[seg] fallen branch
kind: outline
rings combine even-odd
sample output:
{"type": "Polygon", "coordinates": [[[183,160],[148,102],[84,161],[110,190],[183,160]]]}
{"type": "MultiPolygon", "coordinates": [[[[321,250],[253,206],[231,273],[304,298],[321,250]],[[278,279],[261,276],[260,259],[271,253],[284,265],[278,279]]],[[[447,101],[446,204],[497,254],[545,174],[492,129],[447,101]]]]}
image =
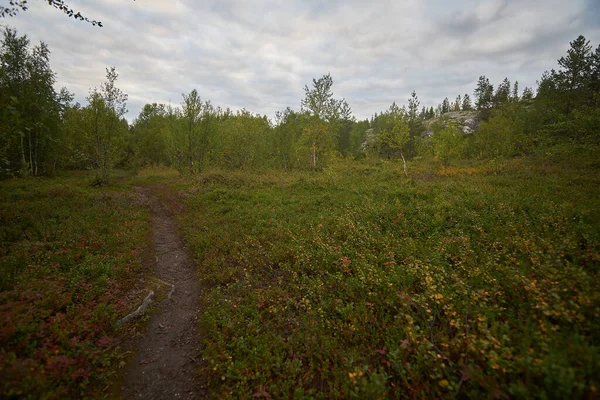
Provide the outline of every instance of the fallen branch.
{"type": "MultiPolygon", "coordinates": [[[[147,289],[149,293],[138,308],[134,311],[121,319],[116,323],[117,328],[133,319],[138,317],[145,313],[150,305],[155,294],[153,290],[147,289]]],[[[150,278],[155,280],[154,284],[157,291],[160,289],[160,285],[156,281],[165,286],[170,286],[171,288],[168,294],[167,300],[170,300],[173,293],[175,289],[175,285],[161,280],[157,278],[150,278]]]]}
{"type": "Polygon", "coordinates": [[[171,287],[171,291],[170,289],[167,299],[170,300],[173,293],[175,289],[175,285],[161,280],[157,278],[152,278],[156,281],[166,286],[170,286],[171,287]]]}
{"type": "Polygon", "coordinates": [[[133,319],[138,317],[145,313],[151,303],[154,296],[154,291],[148,290],[148,294],[141,304],[136,310],[119,320],[116,324],[117,328],[118,327],[128,322],[133,319]]]}

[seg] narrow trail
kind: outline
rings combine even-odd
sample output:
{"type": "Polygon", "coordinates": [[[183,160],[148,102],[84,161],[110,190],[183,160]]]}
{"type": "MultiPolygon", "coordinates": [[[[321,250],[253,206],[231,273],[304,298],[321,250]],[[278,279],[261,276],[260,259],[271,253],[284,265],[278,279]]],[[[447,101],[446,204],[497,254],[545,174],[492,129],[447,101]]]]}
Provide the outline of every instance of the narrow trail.
{"type": "Polygon", "coordinates": [[[174,284],[175,288],[170,299],[166,299],[157,305],[157,309],[149,323],[146,335],[141,339],[137,356],[126,369],[122,391],[124,399],[142,398],[147,399],[195,399],[205,397],[200,387],[197,371],[201,359],[200,350],[200,340],[197,328],[198,301],[200,292],[193,265],[170,212],[150,188],[136,188],[137,192],[147,200],[150,207],[153,234],[154,258],[156,262],[153,273],[158,279],[174,284]]]}

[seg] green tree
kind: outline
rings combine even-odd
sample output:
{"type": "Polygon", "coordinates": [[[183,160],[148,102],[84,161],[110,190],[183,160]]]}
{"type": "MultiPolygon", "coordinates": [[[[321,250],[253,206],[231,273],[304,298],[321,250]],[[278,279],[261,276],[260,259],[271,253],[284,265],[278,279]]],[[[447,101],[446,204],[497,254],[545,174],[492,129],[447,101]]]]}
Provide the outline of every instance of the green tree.
{"type": "Polygon", "coordinates": [[[418,114],[419,110],[420,102],[417,96],[416,91],[413,91],[408,101],[408,117],[409,125],[411,133],[416,134],[419,129],[421,122],[418,114]]]}
{"type": "Polygon", "coordinates": [[[494,98],[494,91],[493,86],[490,82],[488,78],[484,76],[480,76],[477,83],[477,86],[474,92],[475,104],[476,109],[480,111],[486,111],[491,109],[493,104],[494,98]]]}
{"type": "Polygon", "coordinates": [[[353,124],[350,135],[350,150],[351,154],[355,157],[361,156],[365,154],[364,150],[364,145],[366,141],[367,134],[367,130],[370,129],[370,124],[369,120],[364,120],[362,121],[358,121],[353,124]]]}
{"type": "Polygon", "coordinates": [[[313,79],[312,89],[305,85],[305,96],[301,103],[301,110],[311,116],[308,123],[314,123],[314,126],[304,128],[302,136],[302,149],[310,148],[311,158],[311,168],[320,169],[324,162],[334,156],[334,150],[329,148],[329,143],[333,142],[339,150],[345,152],[349,145],[349,136],[353,120],[350,107],[345,99],[334,99],[332,90],[333,80],[329,73],[318,79],[313,79]],[[319,133],[328,136],[321,138],[315,138],[319,133]],[[312,140],[312,144],[307,143],[312,140]]]}
{"type": "Polygon", "coordinates": [[[479,153],[480,157],[495,160],[503,159],[519,155],[527,154],[531,150],[533,145],[531,140],[530,131],[526,123],[531,119],[530,113],[523,107],[517,104],[508,104],[498,110],[488,121],[482,122],[478,130],[475,134],[475,140],[479,149],[479,153]]]}
{"type": "Polygon", "coordinates": [[[465,94],[462,101],[462,110],[465,111],[470,111],[473,109],[470,96],[467,94],[465,94]]]}
{"type": "Polygon", "coordinates": [[[377,137],[377,143],[381,153],[383,153],[389,158],[396,154],[399,154],[403,162],[404,174],[408,176],[407,171],[405,154],[406,148],[410,141],[410,113],[407,114],[404,110],[399,108],[394,102],[390,107],[390,108],[387,114],[388,125],[386,129],[380,131],[377,137]]]}
{"type": "Polygon", "coordinates": [[[77,103],[66,107],[63,113],[61,128],[61,135],[62,151],[57,155],[60,167],[71,169],[87,169],[93,167],[93,163],[92,156],[94,152],[93,147],[93,143],[90,137],[90,131],[91,123],[88,123],[91,118],[88,118],[89,112],[89,107],[83,108],[77,103]]]}
{"type": "Polygon", "coordinates": [[[513,102],[518,102],[521,100],[519,94],[519,85],[518,81],[515,81],[513,86],[511,98],[510,100],[513,102]]]}
{"type": "Polygon", "coordinates": [[[322,120],[330,125],[327,130],[336,138],[338,151],[343,154],[347,152],[349,145],[349,137],[352,124],[354,120],[350,107],[345,99],[334,99],[332,90],[333,84],[333,79],[329,73],[318,79],[313,79],[312,88],[305,85],[304,89],[305,93],[305,97],[301,101],[301,110],[315,117],[322,120]]]}
{"type": "Polygon", "coordinates": [[[306,85],[304,86],[305,96],[301,103],[301,108],[316,117],[326,121],[333,118],[337,114],[340,103],[333,98],[333,93],[332,89],[333,83],[333,79],[329,73],[318,79],[313,79],[312,89],[306,85]]]}
{"type": "Polygon", "coordinates": [[[203,167],[207,156],[210,152],[210,142],[213,131],[215,119],[214,110],[209,101],[203,102],[196,89],[194,89],[188,94],[183,94],[183,101],[180,122],[174,138],[176,152],[174,162],[180,173],[189,172],[189,174],[201,171],[203,167]]]}
{"type": "Polygon", "coordinates": [[[461,111],[462,100],[460,95],[458,95],[453,105],[453,111],[461,111]]]}
{"type": "MultiPolygon", "coordinates": [[[[590,88],[593,94],[600,95],[600,44],[594,52],[591,57],[591,65],[590,84],[590,88]]],[[[595,105],[598,106],[598,101],[595,101],[595,105]]]]}
{"type": "Polygon", "coordinates": [[[463,132],[454,124],[447,120],[446,122],[435,127],[432,137],[433,149],[436,158],[440,160],[444,166],[448,166],[452,160],[462,156],[465,149],[465,138],[463,132]]]}
{"type": "Polygon", "coordinates": [[[565,104],[565,111],[568,113],[576,107],[586,102],[590,97],[589,90],[593,66],[592,48],[589,41],[582,35],[570,43],[570,47],[567,52],[567,55],[560,58],[557,62],[561,68],[554,76],[560,90],[565,92],[563,100],[565,104]]]}
{"type": "Polygon", "coordinates": [[[321,119],[313,115],[308,118],[307,124],[303,129],[297,148],[297,154],[299,159],[304,160],[302,164],[313,170],[320,170],[327,165],[335,155],[335,134],[331,130],[331,126],[321,119]]]}
{"type": "Polygon", "coordinates": [[[529,87],[525,87],[522,94],[521,99],[523,101],[528,101],[533,99],[534,95],[533,90],[529,87]]]}
{"type": "Polygon", "coordinates": [[[29,50],[30,41],[26,36],[19,36],[15,29],[4,29],[0,50],[0,127],[2,131],[3,143],[0,147],[0,160],[3,165],[0,175],[19,172],[34,175],[49,172],[53,169],[55,156],[59,150],[57,141],[60,122],[60,113],[64,91],[58,93],[54,90],[55,76],[49,65],[50,50],[43,42],[29,50]]]}
{"type": "Polygon", "coordinates": [[[89,104],[86,108],[87,119],[91,136],[93,152],[92,156],[93,167],[96,172],[95,184],[109,184],[112,170],[122,154],[125,142],[125,137],[128,127],[123,117],[127,111],[126,104],[128,96],[114,85],[118,77],[115,67],[106,68],[106,80],[101,86],[100,91],[96,88],[91,90],[87,100],[89,104]]]}
{"type": "Polygon", "coordinates": [[[342,99],[339,104],[337,111],[329,121],[332,126],[331,128],[337,138],[337,149],[341,155],[345,155],[348,153],[350,145],[350,132],[355,121],[355,119],[352,115],[351,109],[345,99],[342,99]]]}
{"type": "Polygon", "coordinates": [[[216,156],[215,162],[227,168],[260,168],[268,166],[270,161],[271,156],[268,145],[268,138],[271,128],[266,117],[252,114],[246,110],[241,110],[234,115],[230,115],[225,119],[218,123],[217,132],[212,151],[216,156]]]}
{"type": "Polygon", "coordinates": [[[299,139],[307,122],[308,117],[308,113],[300,113],[293,111],[289,106],[286,110],[277,112],[275,117],[276,121],[276,125],[273,131],[272,140],[272,147],[276,161],[276,165],[286,170],[294,168],[296,164],[295,160],[296,148],[299,139]]]}
{"type": "MultiPolygon", "coordinates": [[[[408,101],[409,105],[406,114],[410,136],[408,145],[403,143],[403,158],[405,155],[410,156],[414,155],[416,148],[415,144],[416,142],[424,131],[423,119],[419,115],[419,108],[420,104],[416,92],[413,91],[408,101]]],[[[392,119],[396,119],[398,115],[392,115],[392,119]]]]}
{"type": "Polygon", "coordinates": [[[504,79],[501,83],[497,88],[493,99],[493,103],[495,107],[499,107],[509,102],[511,94],[511,84],[508,78],[504,78],[504,79]]]}
{"type": "Polygon", "coordinates": [[[557,75],[556,71],[553,69],[550,71],[544,71],[541,77],[537,82],[537,86],[538,85],[536,98],[543,100],[547,102],[556,102],[560,96],[557,75]]]}
{"type": "Polygon", "coordinates": [[[185,167],[183,157],[183,149],[185,145],[182,132],[183,119],[181,109],[168,103],[165,107],[165,112],[164,116],[165,120],[165,129],[166,133],[165,137],[166,141],[166,146],[167,164],[176,168],[180,173],[184,172],[185,167]]]}
{"type": "Polygon", "coordinates": [[[443,114],[447,113],[451,111],[451,108],[450,103],[447,97],[443,100],[443,101],[441,105],[441,114],[443,114]]]}
{"type": "Polygon", "coordinates": [[[129,139],[134,166],[157,165],[165,165],[169,164],[168,152],[167,152],[169,136],[171,132],[167,116],[167,107],[163,104],[152,103],[144,105],[139,115],[134,122],[131,130],[129,139]]]}
{"type": "Polygon", "coordinates": [[[29,55],[29,39],[25,36],[19,37],[15,29],[4,29],[0,56],[1,76],[0,89],[0,110],[1,120],[4,127],[2,131],[4,147],[2,145],[4,169],[7,174],[12,174],[19,170],[29,171],[26,154],[27,150],[26,138],[28,127],[26,108],[26,102],[23,98],[28,83],[27,62],[29,55]]]}

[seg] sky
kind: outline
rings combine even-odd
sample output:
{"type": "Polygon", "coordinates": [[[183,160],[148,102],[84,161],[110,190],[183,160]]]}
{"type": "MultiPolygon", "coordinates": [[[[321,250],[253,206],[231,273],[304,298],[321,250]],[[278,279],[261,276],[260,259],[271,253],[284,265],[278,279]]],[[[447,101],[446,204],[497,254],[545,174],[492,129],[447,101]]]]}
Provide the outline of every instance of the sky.
{"type": "MultiPolygon", "coordinates": [[[[289,107],[299,109],[305,86],[327,73],[332,74],[334,97],[347,99],[356,118],[363,119],[389,108],[391,103],[405,104],[414,89],[422,105],[435,106],[448,97],[451,101],[459,94],[472,94],[479,76],[486,75],[495,86],[505,77],[519,81],[520,88],[535,86],[543,71],[558,67],[556,60],[565,54],[571,41],[582,33],[596,48],[600,43],[600,0],[301,0],[271,1],[231,0],[67,0],[67,4],[87,17],[104,23],[102,29],[68,17],[41,0],[29,0],[30,9],[15,17],[0,19],[0,25],[13,27],[30,38],[32,43],[46,42],[52,52],[51,65],[57,76],[57,88],[66,86],[83,105],[91,87],[98,87],[105,79],[106,67],[115,66],[119,76],[117,86],[129,95],[127,120],[133,121],[145,103],[181,103],[183,93],[196,89],[203,99],[223,108],[242,109],[273,117],[276,111],[289,107]]],[[[0,0],[0,5],[7,6],[9,0],[0,0]]]]}

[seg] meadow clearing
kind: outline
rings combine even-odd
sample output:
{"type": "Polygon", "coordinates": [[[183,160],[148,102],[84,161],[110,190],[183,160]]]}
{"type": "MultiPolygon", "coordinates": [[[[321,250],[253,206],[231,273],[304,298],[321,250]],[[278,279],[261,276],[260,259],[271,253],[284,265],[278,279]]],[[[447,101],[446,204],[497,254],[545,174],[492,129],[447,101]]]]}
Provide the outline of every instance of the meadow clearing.
{"type": "Polygon", "coordinates": [[[212,170],[188,178],[170,170],[150,168],[103,188],[89,187],[90,173],[66,173],[60,177],[17,179],[0,182],[2,312],[0,366],[3,393],[11,397],[111,397],[101,390],[106,382],[117,379],[132,352],[121,348],[127,329],[115,327],[115,322],[135,306],[149,271],[143,266],[151,244],[147,209],[133,188],[161,183],[180,205],[173,212],[195,263],[201,289],[199,323],[204,361],[198,371],[211,397],[260,398],[596,398],[598,391],[600,316],[600,210],[598,162],[592,157],[572,157],[569,162],[550,156],[513,159],[500,166],[466,161],[446,168],[429,159],[409,163],[409,178],[404,177],[401,163],[380,160],[338,161],[322,172],[248,171],[212,170]]]}

